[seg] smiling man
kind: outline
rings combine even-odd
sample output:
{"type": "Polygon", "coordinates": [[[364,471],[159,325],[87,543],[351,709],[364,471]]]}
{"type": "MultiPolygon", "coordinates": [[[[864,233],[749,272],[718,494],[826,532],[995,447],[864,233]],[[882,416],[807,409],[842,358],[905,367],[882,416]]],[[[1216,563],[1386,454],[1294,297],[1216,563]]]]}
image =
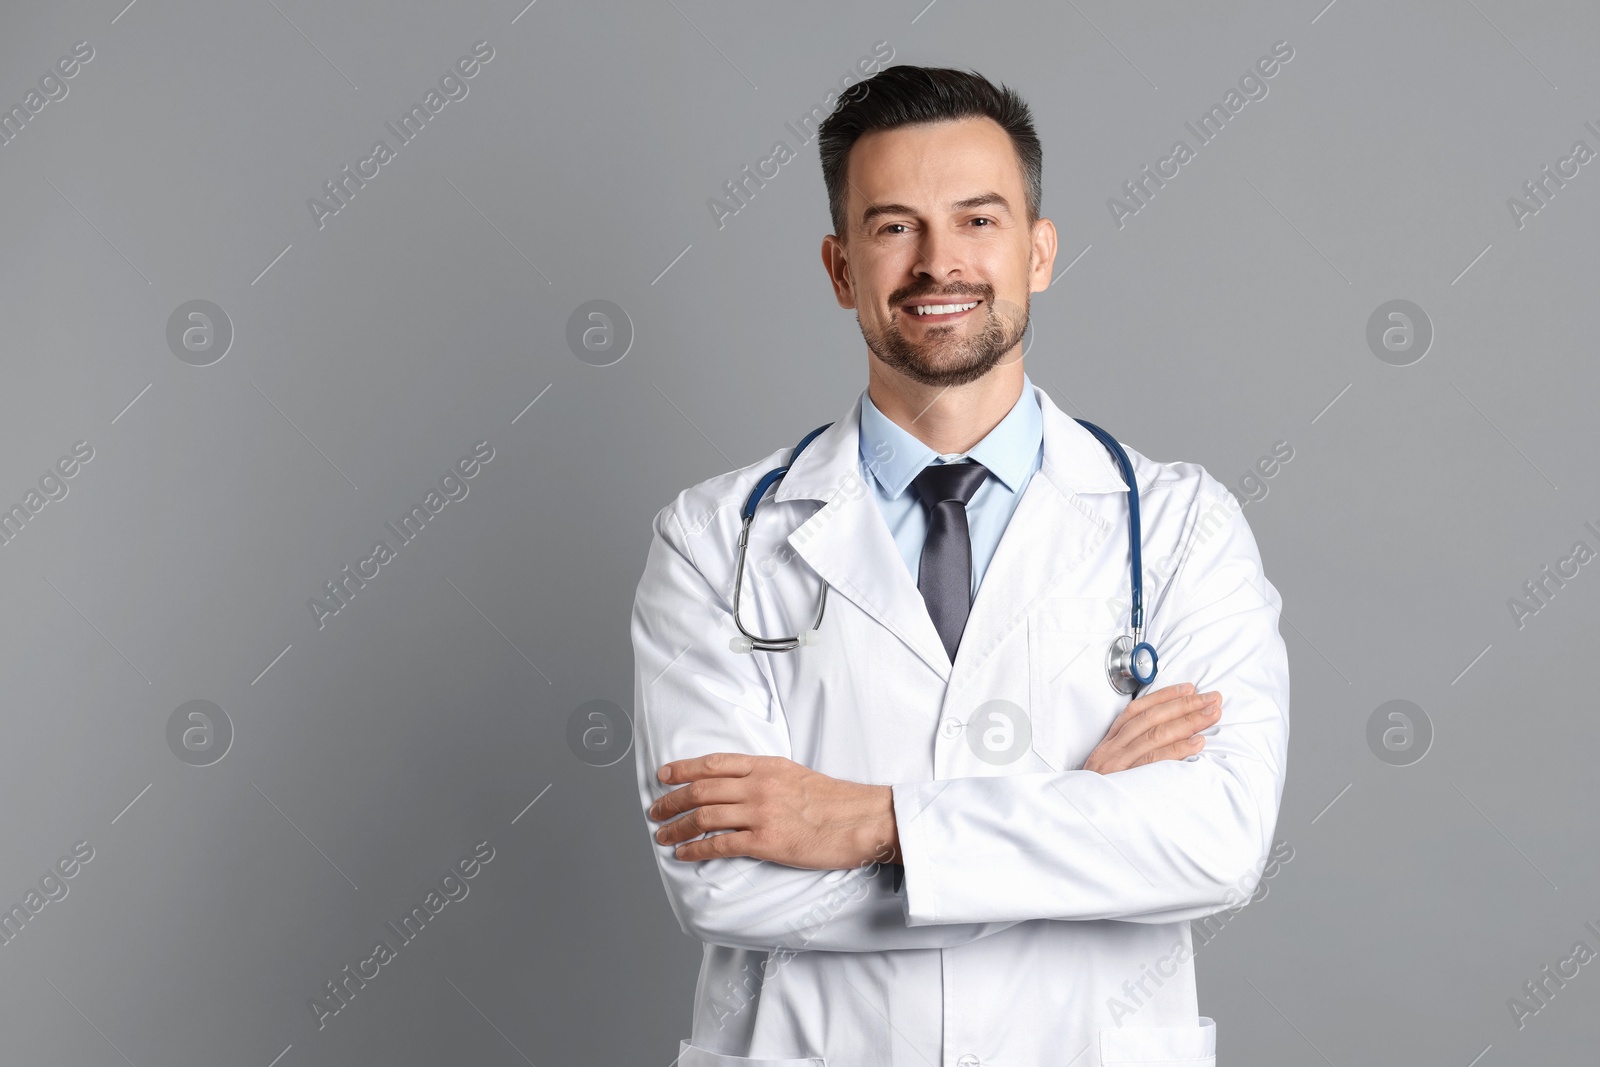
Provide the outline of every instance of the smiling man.
{"type": "Polygon", "coordinates": [[[692,487],[659,512],[633,612],[638,784],[667,898],[684,931],[705,944],[690,1037],[679,1046],[678,1067],[1215,1064],[1215,1024],[1198,1013],[1189,920],[1244,905],[1267,865],[1286,768],[1289,668],[1277,621],[1281,604],[1235,499],[1197,463],[1157,462],[1126,448],[1127,464],[1028,380],[1021,359],[1031,294],[1048,289],[1058,244],[1053,223],[1041,217],[1042,155],[1026,104],[1013,92],[966,71],[895,65],[844,97],[818,134],[833,227],[821,254],[838,305],[855,311],[867,349],[867,387],[839,419],[808,441],[692,487]],[[1111,654],[1140,638],[1160,653],[1132,671],[1110,667],[1111,654]],[[1142,554],[1160,557],[1148,581],[1129,545],[1136,494],[1142,554]],[[1196,520],[1221,504],[1222,526],[1196,520]]]}

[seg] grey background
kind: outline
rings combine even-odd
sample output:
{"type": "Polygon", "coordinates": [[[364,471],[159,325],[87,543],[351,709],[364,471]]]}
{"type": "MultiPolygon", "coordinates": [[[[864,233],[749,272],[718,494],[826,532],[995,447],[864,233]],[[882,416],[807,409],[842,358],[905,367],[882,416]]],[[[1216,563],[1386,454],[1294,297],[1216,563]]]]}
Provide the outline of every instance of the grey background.
{"type": "Polygon", "coordinates": [[[1199,955],[1202,1012],[1219,1019],[1219,1062],[1230,1064],[1576,1064],[1600,1041],[1600,964],[1590,964],[1519,1030],[1506,1002],[1600,923],[1589,667],[1600,597],[1592,562],[1519,629],[1506,602],[1600,523],[1592,421],[1600,163],[1589,164],[1519,229],[1505,202],[1600,123],[1600,15],[1580,0],[1555,2],[911,3],[746,5],[693,1],[416,4],[113,2],[7,5],[0,26],[0,101],[9,109],[80,39],[95,56],[0,154],[0,504],[14,504],[80,439],[95,455],[0,553],[4,743],[0,756],[0,903],[16,903],[79,840],[95,855],[0,954],[0,1039],[6,1064],[669,1064],[686,1033],[699,948],[677,929],[654,871],[627,758],[595,768],[567,745],[569,717],[589,700],[631,704],[628,615],[654,512],[685,486],[760,456],[839,414],[865,384],[865,352],[852,314],[836,308],[817,255],[829,223],[815,150],[787,130],[882,40],[901,62],[973,67],[1030,100],[1045,147],[1045,209],[1062,234],[1056,284],[1034,298],[1029,373],[1061,403],[1154,458],[1196,460],[1233,488],[1280,439],[1295,453],[1244,510],[1284,604],[1293,680],[1293,752],[1277,835],[1294,856],[1199,955]],[[1281,39],[1296,51],[1257,99],[1120,230],[1106,204],[1281,39]],[[322,1030],[306,1003],[483,839],[496,858],[322,1030]],[[321,230],[305,205],[481,39],[495,58],[321,230]],[[496,457],[321,630],[306,604],[481,439],[496,457]],[[594,298],[624,307],[637,334],[625,359],[596,368],[566,346],[568,315],[594,298]],[[1367,348],[1367,317],[1392,298],[1423,307],[1436,333],[1425,359],[1396,368],[1367,348]],[[165,340],[169,316],[196,298],[220,305],[235,331],[227,356],[203,369],[179,360],[165,340]],[[188,766],[165,740],[173,709],[200,698],[224,709],[235,735],[220,763],[188,766]],[[1422,761],[1393,767],[1367,745],[1368,718],[1397,698],[1423,708],[1435,735],[1422,761]],[[800,153],[720,230],[705,202],[782,138],[800,153]]]}

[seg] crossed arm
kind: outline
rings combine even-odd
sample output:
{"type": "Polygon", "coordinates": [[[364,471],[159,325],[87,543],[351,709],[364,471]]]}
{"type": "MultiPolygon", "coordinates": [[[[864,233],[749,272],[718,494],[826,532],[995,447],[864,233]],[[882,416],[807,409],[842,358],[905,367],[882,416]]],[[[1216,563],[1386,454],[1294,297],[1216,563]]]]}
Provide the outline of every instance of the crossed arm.
{"type": "MultiPolygon", "coordinates": [[[[657,799],[646,812],[652,820],[668,822],[654,834],[659,844],[674,845],[676,860],[693,861],[744,856],[798,868],[838,871],[903,860],[895,817],[893,786],[864,784],[833,778],[784,757],[721,752],[662,764],[656,776],[665,784],[686,783],[657,799]]],[[[1180,760],[1200,752],[1206,740],[1200,732],[1221,719],[1221,694],[1195,692],[1193,684],[1183,683],[1152,691],[1127,704],[1082,768],[1105,775],[1162,760],[1180,760]]]]}
{"type": "MultiPolygon", "coordinates": [[[[1249,894],[1270,849],[1283,784],[1288,734],[1288,655],[1278,631],[1280,596],[1263,575],[1254,539],[1238,514],[1190,544],[1174,571],[1150,635],[1163,651],[1163,674],[1195,682],[1153,691],[1130,703],[1080,770],[880,785],[841,781],[791,761],[787,723],[756,656],[729,656],[725,640],[732,627],[719,573],[708,580],[670,506],[659,515],[632,622],[635,651],[636,778],[667,897],[684,931],[704,942],[767,951],[784,947],[856,951],[956,946],[1035,918],[1166,923],[1209,915],[1249,894]]],[[[1193,511],[1216,510],[1226,491],[1208,477],[1193,511]]]]}

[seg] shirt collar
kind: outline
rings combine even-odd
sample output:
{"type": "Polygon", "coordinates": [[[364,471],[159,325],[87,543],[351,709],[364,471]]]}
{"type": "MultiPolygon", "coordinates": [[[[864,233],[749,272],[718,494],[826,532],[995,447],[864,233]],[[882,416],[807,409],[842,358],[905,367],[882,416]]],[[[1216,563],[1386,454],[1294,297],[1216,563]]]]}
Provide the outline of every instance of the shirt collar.
{"type": "MultiPolygon", "coordinates": [[[[902,494],[921,470],[941,455],[884,415],[863,390],[860,400],[859,454],[864,469],[871,471],[885,493],[892,499],[902,494]]],[[[974,447],[954,458],[970,458],[982,464],[1014,493],[1029,473],[1042,445],[1042,412],[1032,384],[1025,374],[1020,396],[1006,416],[974,447]]]]}

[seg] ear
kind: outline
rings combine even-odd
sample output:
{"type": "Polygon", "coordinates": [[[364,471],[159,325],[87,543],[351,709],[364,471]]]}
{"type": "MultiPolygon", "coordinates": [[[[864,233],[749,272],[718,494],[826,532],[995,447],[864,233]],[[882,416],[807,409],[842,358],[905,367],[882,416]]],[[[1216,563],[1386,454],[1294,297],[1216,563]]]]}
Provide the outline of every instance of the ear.
{"type": "Polygon", "coordinates": [[[822,261],[834,290],[839,306],[846,309],[854,309],[856,305],[845,246],[835,234],[829,234],[823,238],[821,250],[822,261]]]}
{"type": "Polygon", "coordinates": [[[1057,235],[1053,222],[1046,218],[1042,218],[1033,224],[1030,248],[1030,292],[1042,292],[1048,289],[1052,281],[1053,265],[1057,251],[1057,235]]]}

